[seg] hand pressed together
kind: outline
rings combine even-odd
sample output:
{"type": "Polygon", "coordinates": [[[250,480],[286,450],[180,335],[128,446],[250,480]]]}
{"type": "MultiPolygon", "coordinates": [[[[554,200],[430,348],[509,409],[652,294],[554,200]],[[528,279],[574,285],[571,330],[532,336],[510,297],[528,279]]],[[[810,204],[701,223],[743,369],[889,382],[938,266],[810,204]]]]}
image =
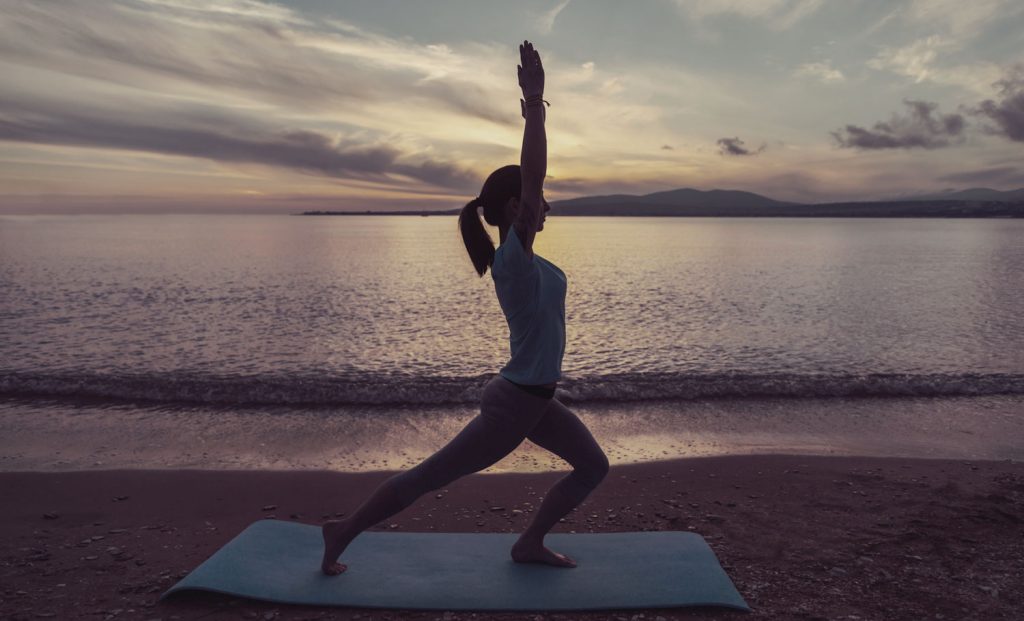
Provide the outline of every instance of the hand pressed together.
{"type": "Polygon", "coordinates": [[[519,46],[520,51],[521,63],[517,68],[518,72],[518,80],[525,99],[535,98],[543,96],[544,90],[544,71],[540,56],[528,40],[519,46]]]}

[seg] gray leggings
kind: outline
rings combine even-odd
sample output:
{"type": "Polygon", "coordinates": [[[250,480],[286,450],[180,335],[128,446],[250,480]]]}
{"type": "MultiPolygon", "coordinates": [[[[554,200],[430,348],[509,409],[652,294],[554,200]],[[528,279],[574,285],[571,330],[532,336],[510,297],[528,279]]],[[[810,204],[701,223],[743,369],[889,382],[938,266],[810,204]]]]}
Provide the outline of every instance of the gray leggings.
{"type": "Polygon", "coordinates": [[[483,392],[480,414],[474,418],[445,446],[413,468],[395,475],[383,483],[369,500],[352,515],[358,532],[404,509],[426,492],[440,488],[464,476],[484,469],[505,457],[526,439],[558,455],[572,466],[573,470],[556,484],[558,498],[545,499],[549,515],[544,515],[544,506],[536,517],[542,521],[555,521],[580,502],[598,485],[608,472],[609,464],[606,456],[583,423],[556,398],[549,399],[528,393],[497,374],[487,384],[483,392]]]}

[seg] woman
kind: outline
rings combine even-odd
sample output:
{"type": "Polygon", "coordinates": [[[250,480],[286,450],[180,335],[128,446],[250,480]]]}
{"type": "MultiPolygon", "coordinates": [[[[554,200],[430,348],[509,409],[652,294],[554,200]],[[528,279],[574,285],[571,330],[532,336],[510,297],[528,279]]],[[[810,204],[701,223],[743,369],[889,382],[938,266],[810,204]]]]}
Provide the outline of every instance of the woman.
{"type": "Polygon", "coordinates": [[[413,468],[389,478],[347,519],[326,522],[322,528],[325,547],[321,568],[326,575],[338,575],[348,568],[336,560],[359,533],[406,508],[422,495],[492,465],[510,453],[526,438],[565,459],[574,469],[554,485],[544,499],[533,520],[510,550],[513,561],[544,563],[561,567],[576,567],[574,560],[543,546],[544,535],[565,515],[582,502],[608,473],[608,459],[581,421],[553,396],[565,346],[564,304],[566,285],[565,273],[532,251],[534,237],[542,228],[548,206],[541,193],[546,172],[546,141],[543,103],[544,73],[540,58],[529,41],[520,46],[519,83],[523,91],[522,110],[526,120],[520,166],[506,166],[490,174],[479,196],[466,204],[459,218],[459,226],[471,260],[480,277],[490,266],[499,302],[510,328],[511,359],[483,390],[481,412],[447,445],[413,468]],[[496,251],[476,212],[482,206],[485,221],[499,228],[501,245],[496,251]]]}

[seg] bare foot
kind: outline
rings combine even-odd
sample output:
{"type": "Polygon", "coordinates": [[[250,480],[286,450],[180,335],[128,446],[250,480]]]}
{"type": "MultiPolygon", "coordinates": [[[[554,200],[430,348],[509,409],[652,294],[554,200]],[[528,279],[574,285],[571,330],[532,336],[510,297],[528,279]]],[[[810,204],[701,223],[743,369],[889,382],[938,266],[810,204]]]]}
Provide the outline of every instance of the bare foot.
{"type": "Polygon", "coordinates": [[[347,569],[347,565],[336,561],[349,542],[343,539],[345,522],[336,520],[329,520],[322,525],[322,534],[324,542],[324,554],[321,566],[322,572],[327,575],[337,575],[343,572],[347,569]]]}
{"type": "Polygon", "coordinates": [[[552,551],[541,544],[521,544],[518,542],[512,547],[511,554],[512,558],[515,562],[522,563],[541,563],[561,567],[572,568],[576,567],[576,562],[566,555],[552,551]]]}

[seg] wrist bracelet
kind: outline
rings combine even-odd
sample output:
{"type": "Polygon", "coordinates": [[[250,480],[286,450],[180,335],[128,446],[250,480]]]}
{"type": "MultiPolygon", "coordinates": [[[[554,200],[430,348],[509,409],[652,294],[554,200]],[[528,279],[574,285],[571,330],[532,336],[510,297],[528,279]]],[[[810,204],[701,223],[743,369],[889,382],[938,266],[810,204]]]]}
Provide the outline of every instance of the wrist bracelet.
{"type": "Polygon", "coordinates": [[[536,95],[537,96],[532,96],[526,99],[520,99],[521,105],[521,111],[523,118],[526,118],[526,108],[529,106],[541,106],[543,110],[543,103],[550,107],[550,102],[544,100],[542,96],[536,95]]]}

